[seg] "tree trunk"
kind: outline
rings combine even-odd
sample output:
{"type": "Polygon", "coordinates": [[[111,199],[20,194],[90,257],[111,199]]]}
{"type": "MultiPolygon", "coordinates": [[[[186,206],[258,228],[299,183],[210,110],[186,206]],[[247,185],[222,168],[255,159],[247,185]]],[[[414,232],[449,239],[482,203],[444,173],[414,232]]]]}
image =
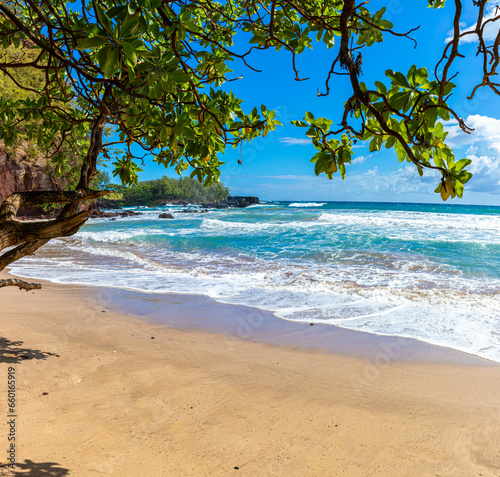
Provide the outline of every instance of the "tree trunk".
{"type": "MultiPolygon", "coordinates": [[[[109,193],[108,191],[99,191],[83,188],[75,191],[43,191],[15,193],[6,198],[0,209],[0,251],[10,247],[14,247],[0,256],[0,271],[13,262],[27,255],[33,254],[37,249],[53,238],[69,236],[77,232],[87,219],[89,211],[78,212],[78,205],[82,200],[99,198],[109,193]],[[65,207],[57,219],[48,221],[23,222],[16,219],[16,215],[20,207],[46,204],[49,203],[65,203],[70,205],[65,207]]],[[[30,290],[42,287],[38,284],[32,284],[15,279],[0,280],[0,287],[11,286],[17,286],[21,289],[30,290]]]]}

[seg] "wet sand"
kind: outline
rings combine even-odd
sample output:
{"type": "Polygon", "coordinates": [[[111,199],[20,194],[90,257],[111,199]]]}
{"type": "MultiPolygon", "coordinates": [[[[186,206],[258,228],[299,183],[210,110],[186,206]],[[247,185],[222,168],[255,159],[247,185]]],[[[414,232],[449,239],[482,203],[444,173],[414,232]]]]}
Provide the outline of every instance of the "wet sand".
{"type": "Polygon", "coordinates": [[[288,323],[256,310],[217,304],[208,299],[191,296],[152,296],[119,290],[45,284],[42,290],[28,293],[14,289],[0,289],[1,330],[0,382],[4,383],[1,400],[3,449],[7,450],[7,371],[14,366],[16,378],[16,473],[1,467],[0,475],[102,476],[290,476],[500,476],[500,366],[479,358],[413,341],[382,337],[315,325],[288,323]]]}
{"type": "Polygon", "coordinates": [[[448,348],[433,345],[410,338],[377,335],[370,333],[344,329],[331,325],[292,322],[277,318],[270,312],[250,307],[218,303],[207,297],[196,295],[190,295],[143,293],[135,291],[120,289],[100,288],[96,294],[100,304],[115,311],[140,317],[154,323],[164,324],[169,327],[184,330],[201,330],[224,335],[228,344],[242,340],[299,348],[313,349],[367,359],[373,362],[390,361],[421,362],[473,365],[499,365],[494,362],[448,348]]]}

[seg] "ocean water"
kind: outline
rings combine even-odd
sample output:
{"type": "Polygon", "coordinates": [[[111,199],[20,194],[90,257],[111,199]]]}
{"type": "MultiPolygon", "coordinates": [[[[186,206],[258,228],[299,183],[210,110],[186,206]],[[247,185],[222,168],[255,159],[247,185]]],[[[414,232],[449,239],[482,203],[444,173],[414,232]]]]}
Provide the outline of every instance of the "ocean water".
{"type": "Polygon", "coordinates": [[[112,221],[104,219],[90,220],[75,236],[51,241],[36,254],[15,263],[10,272],[25,277],[49,279],[54,282],[112,286],[152,293],[174,293],[206,295],[220,302],[252,306],[271,311],[279,318],[299,322],[322,323],[379,334],[409,337],[459,350],[500,362],[500,207],[421,204],[323,202],[269,202],[243,209],[219,210],[196,214],[177,213],[179,206],[137,209],[145,215],[112,221]],[[171,211],[176,219],[158,219],[158,213],[171,211]]]}

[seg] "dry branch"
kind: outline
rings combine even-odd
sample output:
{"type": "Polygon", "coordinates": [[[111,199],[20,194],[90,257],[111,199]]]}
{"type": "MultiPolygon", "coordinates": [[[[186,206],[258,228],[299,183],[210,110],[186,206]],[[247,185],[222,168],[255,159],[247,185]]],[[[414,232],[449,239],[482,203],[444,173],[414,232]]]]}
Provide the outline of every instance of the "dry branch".
{"type": "Polygon", "coordinates": [[[19,279],[7,279],[3,280],[0,280],[0,288],[2,288],[8,286],[15,286],[21,289],[28,291],[35,289],[41,289],[41,284],[37,283],[29,283],[19,279]]]}

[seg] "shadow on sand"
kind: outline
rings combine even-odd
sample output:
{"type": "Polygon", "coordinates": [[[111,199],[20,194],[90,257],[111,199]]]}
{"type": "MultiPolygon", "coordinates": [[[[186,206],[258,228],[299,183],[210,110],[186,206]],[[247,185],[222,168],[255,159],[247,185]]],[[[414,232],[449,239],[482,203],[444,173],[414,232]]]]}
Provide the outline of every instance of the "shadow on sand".
{"type": "Polygon", "coordinates": [[[58,464],[53,462],[37,463],[27,459],[22,463],[16,463],[15,466],[16,469],[12,471],[8,464],[4,464],[0,466],[1,469],[7,469],[11,471],[10,475],[13,477],[61,477],[69,475],[69,470],[58,466],[58,464]]]}
{"type": "Polygon", "coordinates": [[[19,363],[25,360],[38,359],[43,360],[50,356],[54,356],[59,357],[59,355],[52,353],[44,352],[40,350],[26,348],[22,347],[23,341],[11,341],[0,336],[0,363],[19,363]]]}

